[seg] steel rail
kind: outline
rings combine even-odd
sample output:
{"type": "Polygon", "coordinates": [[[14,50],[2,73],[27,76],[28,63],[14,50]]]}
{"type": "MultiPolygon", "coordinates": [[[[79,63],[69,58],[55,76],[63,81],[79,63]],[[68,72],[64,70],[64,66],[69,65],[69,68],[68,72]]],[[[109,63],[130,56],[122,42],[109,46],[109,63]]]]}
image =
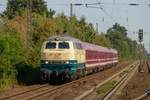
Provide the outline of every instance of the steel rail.
{"type": "MultiPolygon", "coordinates": [[[[124,68],[124,69],[117,73],[111,77],[110,77],[102,82],[102,83],[99,84],[95,87],[85,92],[81,95],[78,97],[74,99],[76,100],[81,100],[85,98],[97,89],[104,84],[113,79],[119,75],[121,74],[119,73],[121,73],[128,68],[124,68]]],[[[120,81],[121,83],[123,79],[124,80],[125,79],[127,75],[125,75],[120,79],[119,83],[118,81],[115,86],[117,86],[118,83],[119,85],[120,81]]],[[[112,88],[110,92],[110,90],[104,95],[103,99],[107,97],[106,96],[113,90],[112,88]]],[[[130,66],[134,66],[138,63],[134,63],[130,65],[129,66],[129,70],[133,70],[131,69],[130,68],[130,67],[133,68],[130,66]]],[[[115,87],[114,86],[114,88],[115,88],[115,87]]]]}
{"type": "Polygon", "coordinates": [[[46,84],[32,89],[31,89],[21,92],[11,95],[2,97],[1,99],[4,100],[10,99],[10,98],[18,96],[26,93],[35,91],[42,88],[49,86],[50,85],[46,84]]]}

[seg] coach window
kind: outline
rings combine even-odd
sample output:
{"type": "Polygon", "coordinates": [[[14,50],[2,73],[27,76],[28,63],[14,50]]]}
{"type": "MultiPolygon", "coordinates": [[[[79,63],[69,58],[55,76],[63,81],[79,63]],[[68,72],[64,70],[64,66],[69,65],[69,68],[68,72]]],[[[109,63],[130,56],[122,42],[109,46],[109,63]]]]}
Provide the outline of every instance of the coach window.
{"type": "Polygon", "coordinates": [[[46,49],[55,49],[56,47],[56,43],[54,42],[49,42],[47,43],[46,44],[46,49]]]}
{"type": "Polygon", "coordinates": [[[65,42],[60,42],[58,46],[60,49],[69,49],[69,43],[65,42]]]}

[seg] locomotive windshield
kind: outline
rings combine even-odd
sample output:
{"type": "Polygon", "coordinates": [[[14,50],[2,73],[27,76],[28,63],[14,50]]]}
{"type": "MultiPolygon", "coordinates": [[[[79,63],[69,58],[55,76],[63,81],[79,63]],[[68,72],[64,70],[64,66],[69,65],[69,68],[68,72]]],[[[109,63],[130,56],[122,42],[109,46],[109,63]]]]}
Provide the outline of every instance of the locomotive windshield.
{"type": "Polygon", "coordinates": [[[46,45],[46,49],[55,49],[56,47],[56,43],[54,42],[48,42],[46,45]]]}
{"type": "Polygon", "coordinates": [[[61,49],[69,49],[69,43],[65,42],[59,42],[58,47],[61,49]]]}

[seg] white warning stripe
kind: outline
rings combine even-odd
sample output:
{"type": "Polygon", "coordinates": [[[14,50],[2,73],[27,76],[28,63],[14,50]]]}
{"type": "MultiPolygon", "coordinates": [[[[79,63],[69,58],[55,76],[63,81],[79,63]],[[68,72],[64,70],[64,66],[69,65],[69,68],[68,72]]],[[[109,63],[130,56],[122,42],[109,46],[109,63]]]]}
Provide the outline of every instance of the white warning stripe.
{"type": "Polygon", "coordinates": [[[107,58],[105,59],[94,59],[86,60],[87,62],[94,61],[99,61],[112,60],[118,60],[118,58],[107,58]]]}
{"type": "Polygon", "coordinates": [[[119,60],[116,60],[107,62],[98,63],[90,64],[86,64],[86,67],[90,67],[101,66],[113,63],[117,63],[118,61],[119,60]]]}

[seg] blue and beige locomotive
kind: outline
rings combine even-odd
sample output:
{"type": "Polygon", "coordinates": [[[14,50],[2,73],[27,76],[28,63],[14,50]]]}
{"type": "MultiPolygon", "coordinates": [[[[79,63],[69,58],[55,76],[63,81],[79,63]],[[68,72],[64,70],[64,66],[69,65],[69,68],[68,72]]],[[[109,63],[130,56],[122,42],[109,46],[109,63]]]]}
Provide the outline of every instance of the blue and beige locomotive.
{"type": "Polygon", "coordinates": [[[42,77],[48,80],[58,78],[56,79],[64,80],[69,79],[76,78],[77,70],[80,69],[85,70],[85,52],[81,47],[81,41],[77,39],[72,38],[67,36],[53,36],[48,39],[48,41],[45,41],[42,48],[41,53],[41,71],[43,72],[43,76],[42,77]]]}
{"type": "Polygon", "coordinates": [[[43,44],[41,52],[41,67],[42,79],[47,80],[56,80],[66,81],[76,79],[86,75],[87,74],[94,72],[96,72],[102,70],[109,65],[113,65],[117,63],[118,63],[118,54],[116,50],[114,49],[104,47],[88,43],[84,42],[72,37],[64,35],[60,35],[58,36],[54,36],[50,37],[47,41],[46,40],[43,44]]]}

